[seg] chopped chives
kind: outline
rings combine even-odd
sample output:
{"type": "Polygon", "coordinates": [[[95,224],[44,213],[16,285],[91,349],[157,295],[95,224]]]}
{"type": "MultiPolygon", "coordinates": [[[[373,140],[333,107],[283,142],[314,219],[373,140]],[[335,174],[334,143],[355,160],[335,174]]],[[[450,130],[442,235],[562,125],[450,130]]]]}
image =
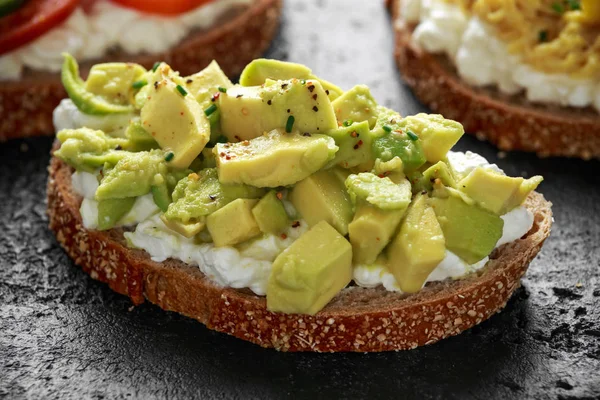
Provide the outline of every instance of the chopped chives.
{"type": "Polygon", "coordinates": [[[581,9],[580,2],[579,0],[568,0],[568,3],[571,10],[579,10],[581,9]]]}
{"type": "Polygon", "coordinates": [[[417,141],[419,138],[416,134],[409,130],[406,132],[411,141],[417,141]]]}
{"type": "Polygon", "coordinates": [[[290,133],[292,131],[295,120],[294,116],[290,115],[287,120],[286,126],[285,129],[287,133],[290,133]]]}
{"type": "Polygon", "coordinates": [[[178,84],[176,87],[177,91],[183,96],[186,96],[188,93],[182,86],[178,84]]]}
{"type": "Polygon", "coordinates": [[[168,152],[165,157],[165,161],[170,162],[174,157],[174,153],[172,152],[168,152]]]}
{"type": "Polygon", "coordinates": [[[226,143],[228,142],[228,138],[226,136],[222,135],[220,135],[217,140],[217,143],[226,143]]]}
{"type": "Polygon", "coordinates": [[[138,81],[133,82],[132,87],[135,89],[139,89],[148,84],[146,80],[140,80],[138,81]]]}
{"type": "Polygon", "coordinates": [[[300,79],[300,83],[303,85],[307,84],[306,83],[306,80],[302,79],[301,81],[300,79]]]}
{"type": "Polygon", "coordinates": [[[564,6],[561,4],[557,2],[554,2],[552,5],[552,9],[556,12],[561,14],[564,13],[564,6]]]}
{"type": "Polygon", "coordinates": [[[343,126],[348,127],[352,125],[353,123],[353,121],[351,120],[346,120],[343,122],[343,126]]]}
{"type": "Polygon", "coordinates": [[[212,104],[212,105],[205,109],[204,112],[206,116],[210,116],[212,114],[217,110],[217,106],[214,104],[212,104]]]}
{"type": "Polygon", "coordinates": [[[225,93],[227,92],[227,88],[222,87],[218,87],[219,92],[225,93]]]}
{"type": "Polygon", "coordinates": [[[384,131],[388,132],[388,133],[392,131],[392,128],[388,125],[383,125],[383,127],[382,127],[384,131]]]}
{"type": "Polygon", "coordinates": [[[152,70],[154,72],[156,72],[157,68],[159,67],[162,62],[160,61],[158,61],[154,63],[152,70]]]}

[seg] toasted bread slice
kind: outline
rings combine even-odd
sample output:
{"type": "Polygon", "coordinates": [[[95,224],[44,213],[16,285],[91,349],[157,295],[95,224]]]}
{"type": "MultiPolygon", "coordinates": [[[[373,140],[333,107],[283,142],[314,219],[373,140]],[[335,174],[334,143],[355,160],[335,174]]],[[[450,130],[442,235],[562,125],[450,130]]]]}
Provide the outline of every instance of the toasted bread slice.
{"type": "MultiPolygon", "coordinates": [[[[236,76],[252,60],[258,57],[267,49],[277,30],[283,0],[256,0],[248,6],[240,6],[223,16],[208,30],[194,32],[168,52],[150,55],[130,56],[124,53],[114,53],[104,59],[85,62],[81,66],[81,72],[85,77],[92,66],[100,62],[124,61],[139,63],[150,69],[155,61],[165,61],[184,76],[195,73],[209,64],[212,60],[216,60],[228,76],[236,76]]],[[[20,81],[0,81],[0,142],[13,138],[40,135],[53,135],[52,111],[66,95],[60,80],[60,74],[28,70],[20,81]]]]}
{"type": "Polygon", "coordinates": [[[483,321],[504,307],[510,296],[520,284],[520,279],[550,233],[552,221],[551,205],[539,193],[532,193],[524,203],[535,215],[534,226],[524,237],[497,249],[483,269],[463,279],[431,283],[414,295],[404,295],[379,288],[348,287],[341,292],[321,311],[315,315],[280,314],[267,311],[265,298],[248,291],[220,287],[203,275],[198,268],[170,258],[162,263],[153,262],[147,252],[126,247],[122,229],[103,231],[88,230],[83,227],[79,209],[82,199],[72,191],[71,180],[72,168],[53,156],[50,166],[47,195],[50,226],[61,245],[73,260],[95,279],[105,282],[116,292],[129,296],[135,305],[148,300],[166,310],[174,311],[198,320],[211,329],[229,334],[265,347],[272,347],[282,351],[317,351],[322,352],[355,351],[361,352],[412,349],[457,334],[483,321]]]}
{"type": "Polygon", "coordinates": [[[540,156],[560,156],[577,157],[585,159],[600,158],[600,113],[591,107],[581,109],[573,107],[566,107],[530,103],[522,93],[511,96],[505,95],[493,88],[476,88],[462,81],[451,61],[446,56],[429,54],[412,42],[412,33],[415,27],[398,20],[400,15],[400,1],[394,0],[388,1],[387,5],[391,7],[396,39],[395,57],[404,79],[421,101],[432,109],[448,118],[461,122],[468,133],[474,134],[479,138],[488,140],[503,150],[521,150],[535,152],[540,156]]]}

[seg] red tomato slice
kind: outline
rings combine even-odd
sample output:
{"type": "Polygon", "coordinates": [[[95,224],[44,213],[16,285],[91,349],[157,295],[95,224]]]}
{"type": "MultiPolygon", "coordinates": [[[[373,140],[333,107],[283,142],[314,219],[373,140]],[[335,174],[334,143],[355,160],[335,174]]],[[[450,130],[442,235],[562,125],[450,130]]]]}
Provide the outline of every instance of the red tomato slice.
{"type": "Polygon", "coordinates": [[[34,40],[68,18],[77,6],[79,0],[29,0],[24,5],[14,12],[4,17],[0,18],[0,54],[6,53],[34,40]]]}
{"type": "Polygon", "coordinates": [[[177,15],[194,9],[204,4],[214,1],[215,0],[137,0],[111,0],[114,2],[126,7],[135,9],[147,13],[166,15],[177,15]]]}

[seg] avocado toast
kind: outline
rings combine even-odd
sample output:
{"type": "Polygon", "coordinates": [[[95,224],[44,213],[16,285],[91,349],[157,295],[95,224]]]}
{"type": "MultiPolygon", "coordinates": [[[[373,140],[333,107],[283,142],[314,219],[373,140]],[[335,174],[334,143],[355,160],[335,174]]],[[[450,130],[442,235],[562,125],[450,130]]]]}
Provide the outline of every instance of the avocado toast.
{"type": "MultiPolygon", "coordinates": [[[[503,307],[551,230],[550,204],[533,191],[542,178],[510,178],[479,156],[448,151],[462,135],[461,125],[434,115],[404,117],[377,105],[364,85],[345,92],[299,65],[259,59],[246,67],[238,85],[232,85],[215,64],[197,74],[183,78],[163,63],[137,76],[117,68],[122,90],[133,95],[120,105],[104,86],[78,80],[75,60],[67,56],[62,77],[78,111],[97,112],[98,107],[131,107],[134,115],[126,126],[106,123],[101,131],[80,126],[60,129],[51,164],[48,192],[49,225],[68,254],[94,278],[107,282],[113,290],[129,296],[136,305],[147,299],[165,309],[176,311],[205,323],[209,328],[282,351],[376,351],[408,349],[454,335],[484,320],[503,307]]],[[[64,113],[66,102],[54,114],[64,113]]]]}

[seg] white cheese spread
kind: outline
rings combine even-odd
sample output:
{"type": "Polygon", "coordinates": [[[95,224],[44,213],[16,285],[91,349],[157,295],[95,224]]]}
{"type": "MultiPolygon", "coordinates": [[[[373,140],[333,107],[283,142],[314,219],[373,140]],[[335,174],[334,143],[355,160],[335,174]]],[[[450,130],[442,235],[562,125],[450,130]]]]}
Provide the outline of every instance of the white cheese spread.
{"type": "Polygon", "coordinates": [[[60,70],[63,59],[60,53],[67,52],[80,61],[101,58],[111,50],[116,48],[121,49],[131,55],[143,53],[159,53],[167,50],[179,42],[192,31],[196,29],[205,29],[211,26],[217,18],[235,6],[248,4],[253,0],[217,0],[177,16],[162,16],[145,13],[121,6],[108,0],[96,0],[87,13],[81,8],[77,8],[66,21],[49,31],[32,42],[0,56],[0,80],[18,80],[21,76],[24,68],[56,72],[60,70]]]}
{"type": "Polygon", "coordinates": [[[401,18],[397,23],[403,24],[407,22],[418,24],[413,34],[413,41],[422,48],[431,53],[444,53],[453,61],[461,78],[466,82],[475,86],[496,86],[502,93],[513,94],[523,91],[528,101],[578,107],[592,106],[600,111],[600,79],[577,79],[565,74],[549,74],[535,70],[523,62],[519,55],[510,54],[505,43],[498,38],[493,27],[474,16],[469,16],[460,7],[437,0],[399,0],[401,4],[401,18]]]}
{"type": "Polygon", "coordinates": [[[53,122],[56,132],[65,129],[76,129],[85,127],[96,130],[101,130],[113,136],[118,137],[124,136],[124,132],[132,119],[136,118],[135,114],[117,114],[95,115],[85,114],[81,112],[69,98],[62,100],[53,112],[53,122]]]}

